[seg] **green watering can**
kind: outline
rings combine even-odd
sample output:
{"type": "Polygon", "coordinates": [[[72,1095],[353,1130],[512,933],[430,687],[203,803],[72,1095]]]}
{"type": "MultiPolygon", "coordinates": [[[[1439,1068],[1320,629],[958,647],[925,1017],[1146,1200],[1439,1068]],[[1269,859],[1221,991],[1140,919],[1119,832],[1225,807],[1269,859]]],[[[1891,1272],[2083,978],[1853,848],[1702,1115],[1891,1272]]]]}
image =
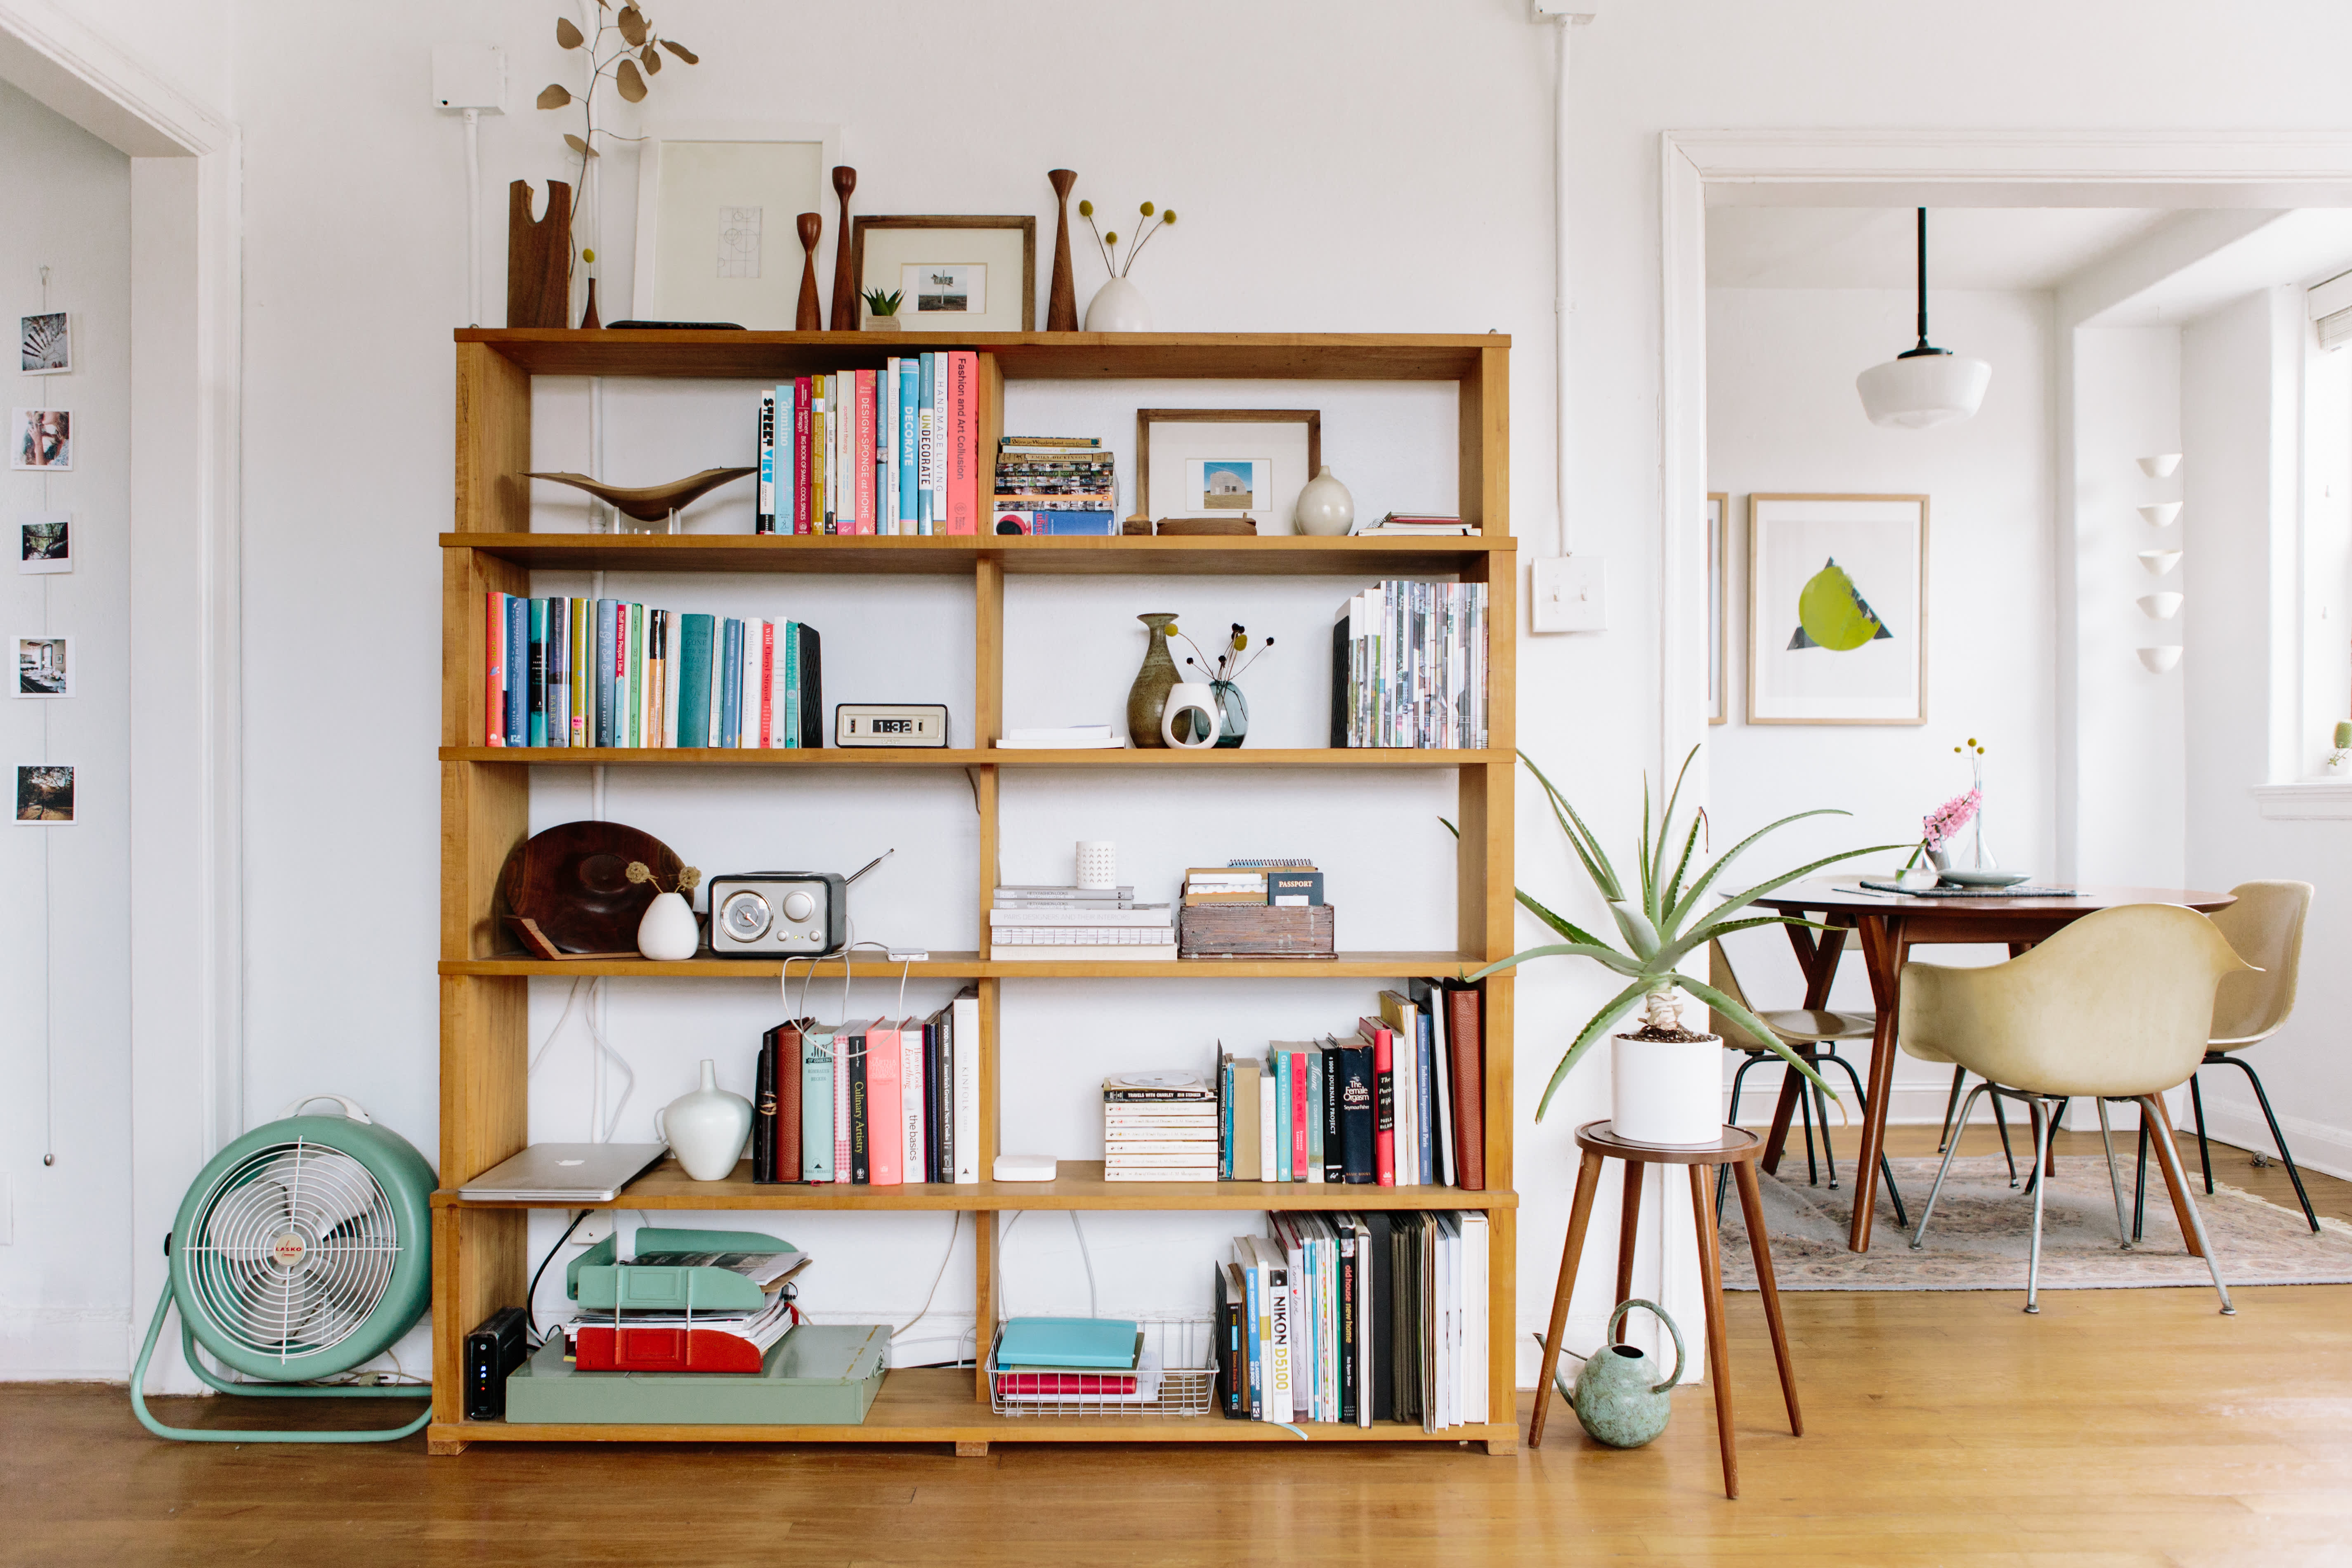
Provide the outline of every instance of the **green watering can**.
{"type": "Polygon", "coordinates": [[[1685,1352],[1675,1322],[1662,1308],[1648,1300],[1630,1300],[1618,1306],[1608,1321],[1605,1348],[1586,1359],[1572,1388],[1565,1382],[1564,1370],[1555,1372],[1555,1381],[1586,1432],[1599,1442],[1620,1448],[1640,1447],[1664,1433],[1671,1414],[1669,1391],[1681,1379],[1685,1352]],[[1662,1380],[1654,1379],[1655,1363],[1635,1346],[1614,1342],[1622,1318],[1636,1306],[1650,1310],[1666,1329],[1675,1350],[1675,1370],[1662,1380]]]}

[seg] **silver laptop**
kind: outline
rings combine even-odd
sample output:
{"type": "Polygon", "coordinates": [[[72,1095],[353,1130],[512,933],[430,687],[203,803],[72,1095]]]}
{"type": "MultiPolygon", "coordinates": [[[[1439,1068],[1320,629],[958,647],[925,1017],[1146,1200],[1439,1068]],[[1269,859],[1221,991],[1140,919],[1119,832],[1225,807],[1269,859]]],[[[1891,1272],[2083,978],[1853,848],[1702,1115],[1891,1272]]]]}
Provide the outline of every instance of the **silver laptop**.
{"type": "Polygon", "coordinates": [[[468,1200],[509,1200],[584,1204],[612,1202],[629,1183],[655,1164],[668,1152],[665,1143],[535,1143],[461,1186],[458,1195],[468,1200]]]}

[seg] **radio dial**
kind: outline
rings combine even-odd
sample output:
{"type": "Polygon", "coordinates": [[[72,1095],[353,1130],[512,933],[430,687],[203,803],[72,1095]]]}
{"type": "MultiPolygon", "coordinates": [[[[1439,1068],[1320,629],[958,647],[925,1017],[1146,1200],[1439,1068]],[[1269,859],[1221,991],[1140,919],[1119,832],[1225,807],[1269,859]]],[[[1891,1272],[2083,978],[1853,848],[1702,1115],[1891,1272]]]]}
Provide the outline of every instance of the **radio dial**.
{"type": "Polygon", "coordinates": [[[782,901],[782,910],[787,919],[796,922],[807,921],[815,910],[815,901],[807,892],[796,890],[786,895],[782,901]]]}
{"type": "Polygon", "coordinates": [[[747,889],[735,893],[726,900],[720,913],[720,919],[728,931],[739,941],[753,941],[765,931],[771,923],[771,915],[766,900],[757,893],[747,889]]]}

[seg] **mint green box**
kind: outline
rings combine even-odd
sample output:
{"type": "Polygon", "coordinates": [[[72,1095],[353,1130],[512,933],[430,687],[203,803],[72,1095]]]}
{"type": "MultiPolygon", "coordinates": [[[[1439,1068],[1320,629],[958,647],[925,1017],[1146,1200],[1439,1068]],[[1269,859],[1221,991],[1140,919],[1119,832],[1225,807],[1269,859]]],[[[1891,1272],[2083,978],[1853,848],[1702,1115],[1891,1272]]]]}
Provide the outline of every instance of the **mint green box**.
{"type": "Polygon", "coordinates": [[[890,1330],[885,1325],[802,1325],[793,1328],[768,1352],[760,1373],[579,1372],[565,1360],[563,1336],[557,1334],[508,1379],[506,1420],[514,1424],[854,1425],[862,1423],[886,1376],[890,1330]]]}

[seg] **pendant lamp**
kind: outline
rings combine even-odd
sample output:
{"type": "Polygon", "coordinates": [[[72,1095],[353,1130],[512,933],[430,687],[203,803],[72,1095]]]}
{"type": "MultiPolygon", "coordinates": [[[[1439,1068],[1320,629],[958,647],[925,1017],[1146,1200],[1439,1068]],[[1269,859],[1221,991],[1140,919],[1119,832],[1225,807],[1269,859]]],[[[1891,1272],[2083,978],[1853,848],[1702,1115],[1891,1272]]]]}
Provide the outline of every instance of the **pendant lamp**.
{"type": "Polygon", "coordinates": [[[1927,338],[1927,210],[1917,208],[1917,344],[1891,361],[1861,373],[1856,384],[1866,415],[1873,424],[1886,427],[1919,429],[1969,418],[1977,412],[1990,381],[1990,366],[1985,361],[1957,356],[1949,350],[1930,346],[1927,338]]]}

